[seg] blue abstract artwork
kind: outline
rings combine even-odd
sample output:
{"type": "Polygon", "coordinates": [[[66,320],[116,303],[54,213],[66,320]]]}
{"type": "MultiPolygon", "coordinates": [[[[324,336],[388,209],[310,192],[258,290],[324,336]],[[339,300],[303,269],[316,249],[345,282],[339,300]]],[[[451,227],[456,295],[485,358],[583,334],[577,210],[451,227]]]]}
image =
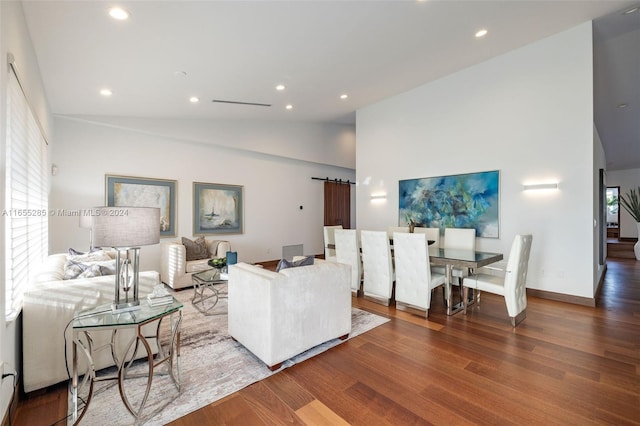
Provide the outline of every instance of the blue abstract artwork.
{"type": "Polygon", "coordinates": [[[412,222],[417,226],[440,228],[476,228],[476,236],[490,238],[499,238],[499,171],[487,171],[483,172],[464,174],[404,180],[399,180],[399,226],[405,226],[412,222]]]}

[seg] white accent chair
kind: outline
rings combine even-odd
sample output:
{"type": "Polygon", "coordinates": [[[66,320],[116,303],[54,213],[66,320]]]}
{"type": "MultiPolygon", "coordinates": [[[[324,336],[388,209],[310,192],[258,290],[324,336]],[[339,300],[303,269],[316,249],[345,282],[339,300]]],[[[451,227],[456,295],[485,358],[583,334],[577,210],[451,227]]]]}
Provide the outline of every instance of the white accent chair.
{"type": "Polygon", "coordinates": [[[526,316],[526,309],[527,305],[526,290],[526,280],[532,240],[532,235],[516,235],[512,244],[504,277],[486,274],[474,274],[463,279],[464,293],[464,312],[466,313],[468,302],[468,288],[474,289],[477,295],[477,305],[480,301],[480,291],[486,291],[495,294],[500,295],[504,297],[511,324],[515,328],[526,316]]]}
{"type": "Polygon", "coordinates": [[[335,238],[336,256],[337,262],[347,264],[351,266],[351,284],[352,294],[356,296],[361,293],[362,281],[362,263],[360,249],[360,245],[358,241],[357,231],[350,229],[337,229],[334,234],[335,238]]]}
{"type": "Polygon", "coordinates": [[[396,290],[395,294],[396,308],[423,316],[428,318],[432,289],[445,284],[445,276],[441,274],[432,274],[429,259],[426,234],[420,233],[409,234],[405,233],[394,233],[394,257],[396,269],[396,290]]]}
{"type": "Polygon", "coordinates": [[[428,247],[439,248],[440,246],[440,230],[441,229],[437,228],[414,227],[414,233],[419,233],[426,234],[426,240],[430,240],[435,242],[428,247]]]}
{"type": "MultiPolygon", "coordinates": [[[[212,268],[207,263],[211,258],[189,261],[186,260],[186,247],[179,241],[161,243],[161,268],[160,277],[162,282],[174,289],[178,289],[193,286],[192,274],[212,268]]],[[[206,240],[209,252],[214,257],[222,258],[226,257],[226,253],[231,250],[230,241],[218,240],[206,240]]]]}
{"type": "Polygon", "coordinates": [[[351,331],[351,320],[352,316],[349,266],[343,264],[316,259],[313,265],[288,268],[275,272],[244,263],[229,266],[228,299],[228,329],[230,336],[243,345],[266,364],[272,370],[278,369],[282,362],[317,345],[335,338],[346,339],[351,331]]]}
{"type": "Polygon", "coordinates": [[[335,248],[330,248],[329,245],[335,246],[335,239],[334,234],[335,230],[339,229],[343,229],[343,225],[334,225],[332,226],[324,226],[323,228],[324,244],[324,248],[325,260],[335,262],[336,260],[336,255],[335,248]]]}
{"type": "Polygon", "coordinates": [[[364,296],[370,300],[389,306],[393,298],[393,284],[395,279],[388,234],[384,231],[371,231],[363,230],[361,233],[362,255],[364,275],[363,286],[364,296]]]}

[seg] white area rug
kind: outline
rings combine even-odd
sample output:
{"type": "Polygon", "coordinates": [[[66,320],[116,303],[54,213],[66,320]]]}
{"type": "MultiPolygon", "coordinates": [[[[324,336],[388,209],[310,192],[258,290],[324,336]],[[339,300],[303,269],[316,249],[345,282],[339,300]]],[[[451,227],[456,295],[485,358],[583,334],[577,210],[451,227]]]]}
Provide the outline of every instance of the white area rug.
{"type": "MultiPolygon", "coordinates": [[[[203,315],[191,305],[192,289],[187,289],[173,294],[184,303],[183,314],[180,364],[181,386],[180,393],[166,373],[168,367],[163,364],[156,371],[149,396],[141,417],[137,423],[122,402],[117,385],[98,383],[92,400],[82,420],[81,425],[129,425],[133,424],[162,425],[185,415],[276,373],[269,370],[266,365],[227,334],[227,300],[222,298],[212,312],[223,315],[203,315]]],[[[353,308],[351,338],[387,322],[386,318],[353,308]]],[[[334,339],[309,350],[285,362],[279,371],[325,351],[341,343],[340,339],[334,339]]],[[[146,379],[135,379],[126,381],[126,389],[130,390],[131,400],[136,405],[144,391],[146,379]]]]}

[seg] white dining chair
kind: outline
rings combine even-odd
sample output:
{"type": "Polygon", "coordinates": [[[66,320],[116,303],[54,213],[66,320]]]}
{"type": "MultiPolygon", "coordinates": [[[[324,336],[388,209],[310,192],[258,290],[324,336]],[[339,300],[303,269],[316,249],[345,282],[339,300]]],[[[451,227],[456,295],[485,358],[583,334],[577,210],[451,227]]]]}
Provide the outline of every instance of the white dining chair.
{"type": "MultiPolygon", "coordinates": [[[[443,249],[470,250],[475,251],[476,247],[476,230],[472,228],[446,228],[445,227],[443,249]]],[[[462,291],[462,279],[470,274],[468,268],[461,268],[453,267],[451,275],[456,280],[461,293],[462,291]]],[[[432,266],[432,272],[442,274],[446,274],[445,267],[441,266],[432,266]]],[[[445,286],[445,300],[449,300],[449,296],[447,292],[447,286],[445,286]]]]}
{"type": "Polygon", "coordinates": [[[351,265],[351,286],[352,292],[356,297],[361,294],[362,282],[362,263],[360,249],[360,245],[358,241],[357,231],[350,229],[336,229],[334,233],[335,239],[336,262],[351,265]]]}
{"type": "Polygon", "coordinates": [[[422,233],[394,233],[393,237],[394,243],[394,254],[396,277],[395,294],[396,308],[420,315],[428,318],[428,314],[430,307],[432,289],[445,284],[445,278],[443,274],[432,273],[428,255],[426,234],[422,233]]]}
{"type": "Polygon", "coordinates": [[[364,277],[363,282],[363,291],[365,297],[377,303],[381,303],[387,306],[391,303],[393,292],[393,284],[395,279],[388,234],[384,231],[373,231],[361,230],[361,236],[362,256],[364,277]]]}
{"type": "Polygon", "coordinates": [[[468,288],[475,289],[476,304],[480,304],[480,291],[486,291],[504,297],[511,324],[515,328],[526,316],[527,299],[526,294],[526,282],[532,239],[532,235],[516,235],[512,244],[508,259],[504,277],[487,274],[473,274],[463,279],[464,295],[463,301],[465,315],[468,307],[468,288]]]}
{"type": "Polygon", "coordinates": [[[329,245],[335,245],[334,235],[335,229],[341,229],[344,227],[341,225],[335,225],[331,226],[323,226],[324,246],[325,260],[335,262],[336,260],[335,248],[330,248],[329,245]]]}
{"type": "Polygon", "coordinates": [[[409,233],[409,227],[407,226],[389,226],[387,229],[388,238],[391,239],[393,238],[393,232],[409,233]]]}
{"type": "Polygon", "coordinates": [[[414,227],[414,233],[421,233],[426,234],[426,239],[428,240],[435,241],[428,247],[439,248],[440,246],[440,230],[441,229],[437,228],[414,227]]]}

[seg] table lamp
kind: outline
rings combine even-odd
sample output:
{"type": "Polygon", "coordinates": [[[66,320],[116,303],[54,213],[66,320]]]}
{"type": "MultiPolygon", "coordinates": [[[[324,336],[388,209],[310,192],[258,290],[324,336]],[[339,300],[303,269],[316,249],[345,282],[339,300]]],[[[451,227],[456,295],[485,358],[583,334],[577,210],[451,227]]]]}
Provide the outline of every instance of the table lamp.
{"type": "Polygon", "coordinates": [[[95,213],[92,218],[92,226],[93,244],[98,247],[113,247],[116,251],[115,297],[112,306],[113,313],[135,310],[140,308],[138,291],[139,259],[140,246],[151,245],[159,243],[160,229],[160,209],[143,207],[122,207],[98,207],[94,209],[95,213]]]}

